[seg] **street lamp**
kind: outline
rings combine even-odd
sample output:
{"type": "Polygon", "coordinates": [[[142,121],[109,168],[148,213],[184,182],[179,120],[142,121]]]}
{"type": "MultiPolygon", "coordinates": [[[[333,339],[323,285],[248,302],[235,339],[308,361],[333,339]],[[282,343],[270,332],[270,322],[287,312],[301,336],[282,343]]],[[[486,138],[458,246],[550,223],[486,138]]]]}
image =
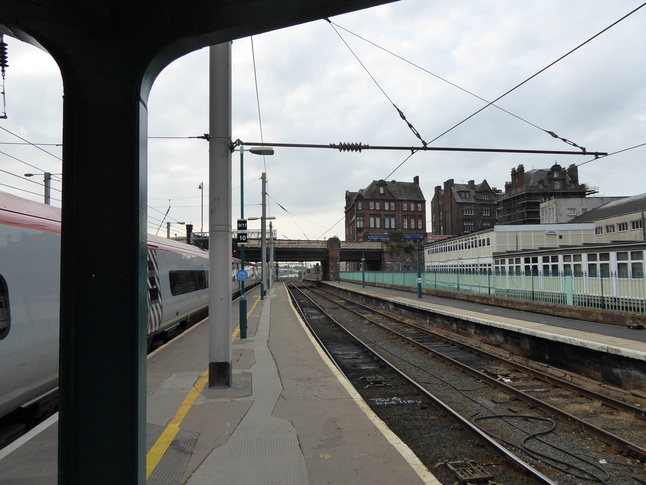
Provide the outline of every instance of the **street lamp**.
{"type": "MultiPolygon", "coordinates": [[[[49,172],[43,172],[44,180],[44,203],[50,206],[51,196],[50,198],[51,190],[51,183],[52,175],[63,175],[61,174],[53,174],[49,172]]],[[[31,173],[25,173],[24,176],[29,177],[35,176],[37,174],[31,173]]]]}
{"type": "MultiPolygon", "coordinates": [[[[240,157],[240,189],[241,211],[241,219],[244,219],[244,160],[243,155],[244,151],[248,151],[253,154],[270,156],[274,154],[273,148],[269,147],[253,147],[247,150],[246,150],[241,146],[239,147],[240,157]]],[[[247,303],[245,293],[245,283],[243,279],[240,286],[239,312],[240,338],[245,340],[247,337],[247,303]]],[[[246,244],[239,244],[240,250],[240,267],[242,272],[244,270],[245,254],[245,248],[246,244]]],[[[264,209],[264,200],[263,202],[263,211],[264,209]]]]}

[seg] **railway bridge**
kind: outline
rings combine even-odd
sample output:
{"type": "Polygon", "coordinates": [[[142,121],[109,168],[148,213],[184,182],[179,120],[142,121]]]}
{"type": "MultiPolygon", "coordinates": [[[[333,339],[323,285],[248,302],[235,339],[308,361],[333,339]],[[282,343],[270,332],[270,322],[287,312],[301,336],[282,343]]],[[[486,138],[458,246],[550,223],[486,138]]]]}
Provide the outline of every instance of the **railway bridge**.
{"type": "MultiPolygon", "coordinates": [[[[340,241],[334,238],[327,240],[300,240],[274,239],[268,238],[266,246],[268,253],[273,250],[273,260],[277,262],[300,262],[311,261],[320,262],[322,270],[322,276],[324,280],[335,280],[338,276],[340,262],[352,262],[357,263],[355,267],[357,268],[364,257],[367,271],[379,271],[383,269],[383,244],[379,242],[352,242],[340,241]]],[[[245,261],[259,262],[261,258],[261,238],[250,238],[245,249],[245,261]]]]}

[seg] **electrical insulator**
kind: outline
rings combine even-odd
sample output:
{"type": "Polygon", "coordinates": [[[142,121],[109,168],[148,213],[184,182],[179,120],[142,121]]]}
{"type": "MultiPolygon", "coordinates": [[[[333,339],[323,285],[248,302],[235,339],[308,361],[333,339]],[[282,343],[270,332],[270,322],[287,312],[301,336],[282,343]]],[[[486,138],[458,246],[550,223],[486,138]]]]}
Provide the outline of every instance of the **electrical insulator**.
{"type": "Polygon", "coordinates": [[[8,46],[4,42],[2,38],[0,38],[0,67],[4,76],[5,70],[8,66],[8,61],[7,50],[8,46]]]}
{"type": "Polygon", "coordinates": [[[364,149],[368,149],[369,147],[368,145],[364,145],[361,143],[344,143],[340,142],[337,146],[337,147],[341,152],[346,151],[357,152],[355,151],[361,152],[363,148],[364,149]]]}

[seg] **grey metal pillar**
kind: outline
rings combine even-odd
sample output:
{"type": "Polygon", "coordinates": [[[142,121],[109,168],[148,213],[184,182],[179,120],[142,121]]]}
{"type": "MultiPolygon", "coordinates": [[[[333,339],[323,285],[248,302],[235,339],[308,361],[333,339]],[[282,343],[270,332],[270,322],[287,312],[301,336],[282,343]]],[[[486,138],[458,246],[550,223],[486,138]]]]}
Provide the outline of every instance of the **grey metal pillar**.
{"type": "Polygon", "coordinates": [[[232,247],[232,174],[231,151],[231,42],[210,47],[210,97],[209,188],[209,247],[210,263],[209,286],[210,301],[209,306],[209,386],[230,386],[232,381],[232,355],[231,351],[232,317],[231,255],[232,247]]]}
{"type": "Polygon", "coordinates": [[[265,296],[266,259],[266,230],[265,226],[266,222],[266,174],[264,171],[261,176],[262,180],[262,199],[261,234],[261,278],[260,287],[261,299],[264,300],[265,296]]]}
{"type": "Polygon", "coordinates": [[[268,281],[268,290],[273,286],[274,266],[274,244],[273,229],[272,220],[269,223],[269,263],[268,272],[269,276],[268,281]]]}

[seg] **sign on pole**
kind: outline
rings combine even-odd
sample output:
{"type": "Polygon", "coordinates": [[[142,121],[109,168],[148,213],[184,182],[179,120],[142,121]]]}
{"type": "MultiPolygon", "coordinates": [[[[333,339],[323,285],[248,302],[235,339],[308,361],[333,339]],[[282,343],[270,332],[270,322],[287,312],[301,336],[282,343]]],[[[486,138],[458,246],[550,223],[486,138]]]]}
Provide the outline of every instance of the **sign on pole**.
{"type": "Polygon", "coordinates": [[[243,246],[247,245],[247,219],[237,219],[237,242],[239,246],[243,246]]]}

